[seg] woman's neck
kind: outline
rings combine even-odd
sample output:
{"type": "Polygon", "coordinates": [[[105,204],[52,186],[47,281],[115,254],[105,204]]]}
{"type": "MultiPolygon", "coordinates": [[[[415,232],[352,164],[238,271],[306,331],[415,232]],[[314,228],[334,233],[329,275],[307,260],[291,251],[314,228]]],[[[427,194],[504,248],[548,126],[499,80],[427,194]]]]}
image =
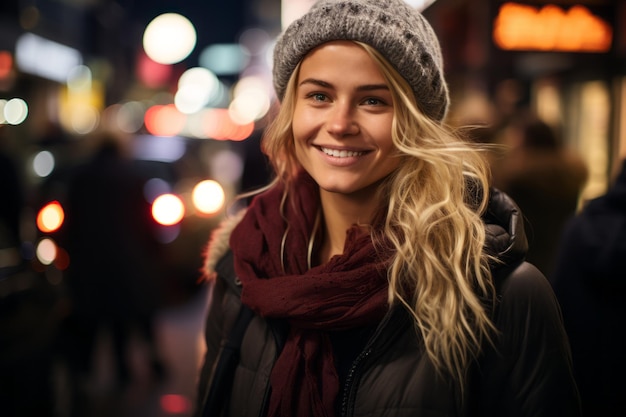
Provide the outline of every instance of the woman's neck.
{"type": "Polygon", "coordinates": [[[322,243],[319,254],[319,260],[322,264],[327,262],[334,256],[343,253],[346,236],[346,231],[355,224],[366,226],[370,224],[377,206],[377,202],[372,193],[365,193],[361,196],[357,195],[349,195],[325,192],[324,190],[320,190],[320,198],[324,222],[322,227],[323,233],[322,243]]]}

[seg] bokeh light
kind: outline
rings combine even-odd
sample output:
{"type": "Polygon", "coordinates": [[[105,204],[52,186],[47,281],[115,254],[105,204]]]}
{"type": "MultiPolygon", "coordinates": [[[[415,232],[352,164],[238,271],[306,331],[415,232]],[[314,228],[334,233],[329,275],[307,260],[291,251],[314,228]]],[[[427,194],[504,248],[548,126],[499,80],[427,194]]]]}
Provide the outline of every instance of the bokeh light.
{"type": "Polygon", "coordinates": [[[161,243],[166,244],[170,243],[176,240],[180,235],[181,231],[181,227],[180,223],[178,224],[161,227],[156,230],[155,238],[161,243]]]}
{"type": "Polygon", "coordinates": [[[146,86],[150,88],[157,88],[165,86],[171,78],[173,73],[172,65],[159,63],[150,58],[144,53],[140,53],[137,59],[136,74],[139,80],[146,86]]]}
{"type": "Polygon", "coordinates": [[[143,42],[143,46],[147,56],[157,63],[164,64],[172,64],[177,63],[183,60],[192,52],[195,47],[197,39],[196,31],[192,23],[185,17],[176,13],[165,13],[158,16],[149,23],[144,31],[143,42]]]}
{"type": "Polygon", "coordinates": [[[175,162],[183,156],[186,150],[186,141],[182,138],[178,136],[162,136],[138,135],[132,142],[132,153],[135,158],[141,160],[167,162],[175,162]]]}
{"type": "Polygon", "coordinates": [[[32,166],[33,171],[37,176],[42,178],[50,175],[54,169],[55,165],[55,160],[54,155],[50,152],[46,150],[37,153],[33,159],[32,166]]]}
{"type": "Polygon", "coordinates": [[[33,33],[28,32],[21,35],[17,40],[15,46],[15,61],[20,71],[32,74],[61,83],[65,82],[70,71],[78,65],[82,64],[83,59],[81,54],[78,50],[42,37],[33,33]]]}
{"type": "Polygon", "coordinates": [[[49,265],[53,263],[56,258],[57,254],[57,246],[55,242],[50,238],[43,238],[38,242],[36,249],[36,256],[40,263],[44,265],[49,265]]]}
{"type": "Polygon", "coordinates": [[[193,188],[192,195],[192,199],[194,206],[199,213],[211,215],[217,213],[223,208],[225,200],[225,194],[223,188],[217,181],[211,180],[205,180],[200,182],[193,188]]]}
{"type": "Polygon", "coordinates": [[[122,104],[118,109],[115,118],[116,125],[122,132],[131,133],[135,133],[139,131],[144,124],[145,106],[137,101],[130,101],[122,104]]]}
{"type": "Polygon", "coordinates": [[[187,114],[191,114],[199,111],[217,97],[219,93],[219,82],[215,74],[205,68],[199,67],[187,69],[181,76],[178,83],[178,90],[175,96],[175,106],[181,112],[187,114]]]}
{"type": "Polygon", "coordinates": [[[229,114],[232,120],[241,125],[245,125],[260,119],[267,114],[270,108],[271,100],[270,95],[267,90],[265,82],[259,77],[250,76],[243,78],[238,82],[233,91],[234,98],[229,106],[229,114]]]}
{"type": "Polygon", "coordinates": [[[228,109],[213,109],[204,113],[203,124],[203,130],[206,136],[206,137],[218,140],[229,140],[240,141],[249,137],[254,130],[254,123],[239,124],[232,119],[228,109]]]}
{"type": "Polygon", "coordinates": [[[201,66],[206,68],[218,75],[233,75],[237,74],[243,70],[250,60],[249,52],[239,44],[214,44],[205,48],[199,56],[199,62],[201,66]]]}
{"type": "Polygon", "coordinates": [[[36,223],[39,230],[44,233],[50,233],[56,231],[62,226],[65,216],[64,211],[61,205],[58,201],[52,201],[41,208],[38,213],[36,223]]]}
{"type": "Polygon", "coordinates": [[[186,119],[186,115],[182,113],[176,108],[174,104],[169,104],[165,105],[154,105],[147,110],[144,117],[145,128],[152,134],[158,136],[174,136],[180,133],[185,125],[186,119]]]}
{"type": "Polygon", "coordinates": [[[88,104],[84,104],[80,105],[75,105],[69,115],[69,125],[74,132],[84,135],[90,133],[98,126],[100,117],[99,111],[94,107],[88,104]]]}
{"type": "Polygon", "coordinates": [[[162,225],[167,226],[178,224],[183,218],[185,214],[185,208],[181,199],[177,196],[173,194],[163,194],[155,199],[152,205],[152,215],[156,222],[162,225]]]}
{"type": "Polygon", "coordinates": [[[3,49],[0,53],[0,79],[7,78],[11,73],[13,69],[13,57],[11,53],[3,49]]]}
{"type": "Polygon", "coordinates": [[[171,192],[171,187],[168,182],[160,178],[151,178],[144,184],[143,191],[144,197],[147,201],[151,203],[160,195],[167,194],[171,192]]]}
{"type": "Polygon", "coordinates": [[[182,395],[176,394],[168,394],[161,396],[160,401],[161,408],[168,414],[183,414],[189,412],[191,409],[191,404],[190,400],[186,397],[182,395]]]}
{"type": "Polygon", "coordinates": [[[28,112],[28,105],[23,99],[19,98],[13,98],[5,102],[3,109],[3,114],[5,122],[12,125],[18,125],[22,123],[27,118],[28,112]]]}
{"type": "Polygon", "coordinates": [[[90,68],[84,65],[79,65],[71,69],[67,77],[67,85],[69,90],[75,92],[83,92],[91,90],[92,82],[92,73],[90,68]]]}
{"type": "Polygon", "coordinates": [[[206,139],[207,137],[204,131],[203,126],[203,120],[205,114],[212,110],[206,108],[200,110],[200,111],[189,115],[187,121],[186,125],[182,133],[189,137],[195,138],[206,139]]]}

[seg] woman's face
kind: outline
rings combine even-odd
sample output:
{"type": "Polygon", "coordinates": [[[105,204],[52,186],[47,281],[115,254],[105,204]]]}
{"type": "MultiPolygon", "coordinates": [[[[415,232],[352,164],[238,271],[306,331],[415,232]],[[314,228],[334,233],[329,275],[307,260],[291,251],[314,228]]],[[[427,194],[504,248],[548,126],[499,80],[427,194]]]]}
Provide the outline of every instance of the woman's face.
{"type": "Polygon", "coordinates": [[[394,112],[391,92],[378,66],[366,51],[354,43],[345,41],[333,41],[316,48],[303,59],[297,82],[296,101],[293,118],[293,132],[296,156],[299,162],[325,192],[349,194],[365,191],[395,170],[400,162],[392,141],[391,131],[394,112]]]}

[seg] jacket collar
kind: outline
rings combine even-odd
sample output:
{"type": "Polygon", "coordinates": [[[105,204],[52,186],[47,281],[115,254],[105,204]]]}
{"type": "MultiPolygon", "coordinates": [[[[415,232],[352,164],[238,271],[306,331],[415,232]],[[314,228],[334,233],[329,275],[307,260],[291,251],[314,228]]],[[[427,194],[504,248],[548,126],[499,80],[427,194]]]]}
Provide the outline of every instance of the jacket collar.
{"type": "Polygon", "coordinates": [[[212,233],[203,255],[204,261],[203,273],[206,280],[214,279],[217,272],[217,266],[221,259],[226,255],[230,248],[229,243],[230,236],[232,231],[241,220],[245,213],[245,209],[240,211],[236,214],[231,216],[227,216],[212,233]]]}

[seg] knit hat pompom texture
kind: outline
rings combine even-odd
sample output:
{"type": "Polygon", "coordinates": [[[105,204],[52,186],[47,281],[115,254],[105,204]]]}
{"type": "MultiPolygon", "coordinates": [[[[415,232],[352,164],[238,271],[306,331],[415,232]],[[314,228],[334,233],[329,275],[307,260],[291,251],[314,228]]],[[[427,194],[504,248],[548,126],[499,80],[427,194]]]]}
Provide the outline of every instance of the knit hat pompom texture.
{"type": "Polygon", "coordinates": [[[420,12],[412,8],[401,0],[320,0],[303,16],[292,23],[278,39],[274,51],[273,74],[274,85],[278,98],[282,101],[289,78],[300,60],[310,51],[321,44],[335,40],[355,40],[368,44],[378,50],[408,82],[412,88],[421,111],[433,120],[440,121],[445,117],[449,102],[448,90],[443,74],[443,62],[439,42],[432,28],[420,12]]]}

